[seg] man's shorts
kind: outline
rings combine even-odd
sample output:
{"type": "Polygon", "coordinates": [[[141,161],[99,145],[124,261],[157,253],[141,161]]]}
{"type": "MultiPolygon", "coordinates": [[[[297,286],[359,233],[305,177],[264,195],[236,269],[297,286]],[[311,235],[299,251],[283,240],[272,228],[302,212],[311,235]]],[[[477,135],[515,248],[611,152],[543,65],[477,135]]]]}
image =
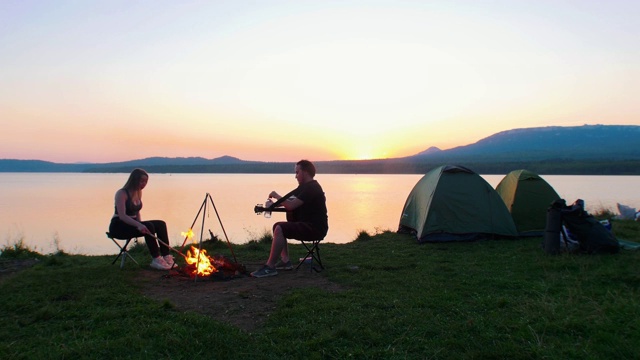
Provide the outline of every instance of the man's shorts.
{"type": "Polygon", "coordinates": [[[320,232],[316,231],[313,227],[311,223],[301,222],[278,222],[273,225],[274,230],[279,224],[283,232],[284,237],[289,239],[306,240],[316,240],[323,239],[325,235],[320,232]]]}

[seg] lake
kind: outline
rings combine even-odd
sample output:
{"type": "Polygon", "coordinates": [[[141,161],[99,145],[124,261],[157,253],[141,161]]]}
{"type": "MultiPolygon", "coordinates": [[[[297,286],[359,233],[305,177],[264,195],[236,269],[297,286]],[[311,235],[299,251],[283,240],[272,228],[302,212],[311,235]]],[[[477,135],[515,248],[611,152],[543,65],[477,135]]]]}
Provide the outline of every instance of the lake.
{"type": "MultiPolygon", "coordinates": [[[[114,210],[114,193],[126,183],[128,174],[44,173],[0,173],[0,229],[4,245],[14,244],[20,238],[31,248],[42,253],[52,253],[57,247],[72,254],[100,255],[117,253],[115,245],[104,235],[114,210]]],[[[210,230],[224,240],[224,231],[232,243],[240,244],[259,237],[266,231],[270,231],[273,222],[284,219],[284,213],[274,213],[270,220],[253,212],[254,205],[264,202],[272,189],[283,195],[297,185],[293,174],[151,174],[143,195],[142,219],[164,219],[167,223],[172,244],[182,244],[184,237],[181,233],[187,231],[193,223],[194,240],[199,241],[202,228],[206,240],[210,230]],[[197,216],[208,192],[216,209],[208,201],[206,209],[208,216],[197,216]]],[[[380,175],[318,174],[316,178],[325,190],[329,215],[329,231],[326,242],[346,243],[354,240],[360,230],[365,230],[372,234],[377,231],[397,229],[401,211],[407,196],[422,175],[380,175]]],[[[640,206],[640,193],[636,188],[640,182],[640,176],[578,176],[542,175],[569,204],[579,198],[585,200],[587,210],[593,212],[603,209],[616,210],[617,202],[635,207],[640,206]]],[[[494,188],[504,175],[482,175],[494,188]]]]}

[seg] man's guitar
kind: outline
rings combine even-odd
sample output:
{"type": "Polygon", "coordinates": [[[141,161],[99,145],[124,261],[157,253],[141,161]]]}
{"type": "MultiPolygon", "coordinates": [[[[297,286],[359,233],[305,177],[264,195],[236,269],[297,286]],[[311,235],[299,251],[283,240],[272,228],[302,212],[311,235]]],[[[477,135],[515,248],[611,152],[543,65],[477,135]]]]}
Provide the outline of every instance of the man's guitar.
{"type": "Polygon", "coordinates": [[[266,211],[277,212],[287,212],[287,210],[283,207],[278,207],[280,204],[288,199],[296,192],[297,188],[296,188],[280,198],[268,208],[265,207],[261,204],[257,204],[254,208],[254,212],[258,215],[266,211]]]}
{"type": "Polygon", "coordinates": [[[287,211],[284,207],[272,208],[266,208],[261,204],[257,204],[254,208],[254,212],[258,215],[259,215],[266,211],[277,212],[287,212],[287,211]]]}

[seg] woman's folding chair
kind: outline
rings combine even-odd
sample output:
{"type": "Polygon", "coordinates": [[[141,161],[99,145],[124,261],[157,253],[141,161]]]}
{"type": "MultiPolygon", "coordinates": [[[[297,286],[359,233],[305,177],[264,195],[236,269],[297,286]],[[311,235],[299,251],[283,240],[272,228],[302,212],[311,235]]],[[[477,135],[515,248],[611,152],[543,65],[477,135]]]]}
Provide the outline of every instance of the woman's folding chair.
{"type": "Polygon", "coordinates": [[[107,237],[113,241],[120,250],[119,254],[117,256],[113,261],[112,264],[115,264],[118,259],[121,258],[120,268],[123,268],[127,257],[128,257],[139,266],[138,262],[130,255],[128,251],[128,247],[130,243],[133,239],[137,239],[136,237],[132,237],[127,239],[119,239],[114,237],[108,232],[106,232],[107,237]],[[122,247],[117,241],[124,241],[124,245],[122,247]]]}

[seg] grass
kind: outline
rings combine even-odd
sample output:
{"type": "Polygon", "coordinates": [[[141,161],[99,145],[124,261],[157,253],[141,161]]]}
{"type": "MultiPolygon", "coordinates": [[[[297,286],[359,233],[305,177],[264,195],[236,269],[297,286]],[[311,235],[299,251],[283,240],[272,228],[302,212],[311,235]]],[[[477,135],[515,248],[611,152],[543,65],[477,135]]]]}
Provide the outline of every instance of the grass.
{"type": "MultiPolygon", "coordinates": [[[[131,267],[119,272],[110,264],[112,256],[38,255],[19,245],[3,250],[0,261],[17,254],[21,257],[38,256],[38,264],[20,272],[0,283],[0,359],[123,359],[127,358],[156,359],[230,358],[245,359],[347,358],[366,359],[483,359],[490,358],[527,359],[571,359],[636,358],[640,351],[640,326],[636,320],[640,310],[640,252],[624,250],[615,255],[545,255],[541,248],[542,238],[419,245],[408,236],[382,231],[370,235],[361,230],[354,242],[347,244],[322,244],[323,260],[328,269],[320,274],[341,285],[347,290],[336,293],[314,288],[291,291],[282,298],[277,309],[258,332],[247,333],[198,314],[178,312],[169,301],[154,301],[141,295],[132,280],[138,268],[131,267]]],[[[259,239],[233,247],[237,257],[247,261],[264,260],[269,248],[268,234],[259,239]]],[[[614,221],[616,236],[640,243],[640,222],[614,221]]],[[[224,242],[214,240],[207,244],[213,251],[227,248],[224,242]]],[[[144,252],[144,247],[140,246],[133,251],[144,252]]]]}

